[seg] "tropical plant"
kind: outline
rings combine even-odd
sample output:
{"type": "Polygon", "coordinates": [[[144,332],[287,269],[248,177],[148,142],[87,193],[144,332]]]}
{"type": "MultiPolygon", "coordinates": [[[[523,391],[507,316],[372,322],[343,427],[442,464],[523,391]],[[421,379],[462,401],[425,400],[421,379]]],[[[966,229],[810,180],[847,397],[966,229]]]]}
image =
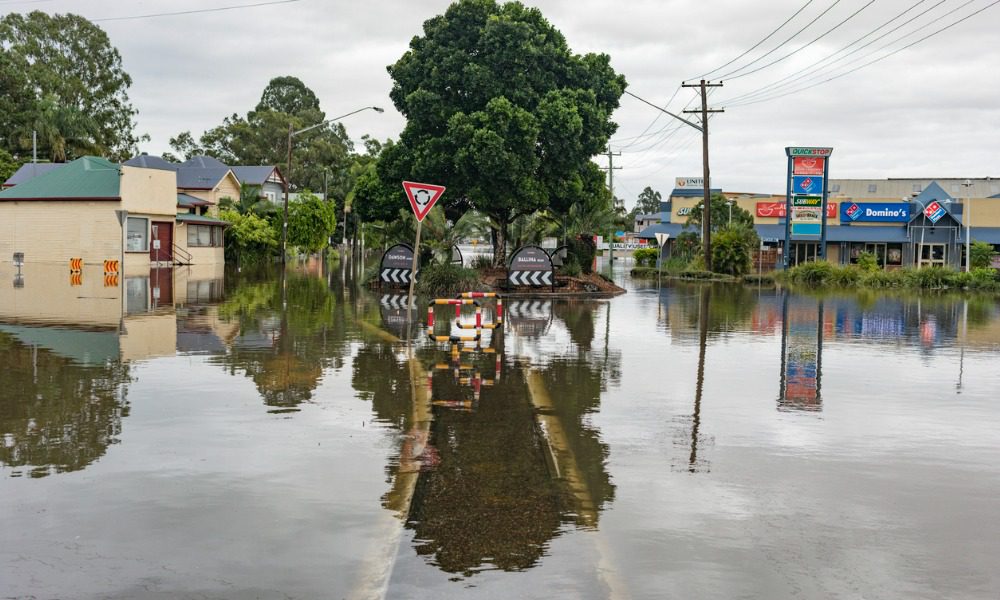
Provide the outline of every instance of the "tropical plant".
{"type": "Polygon", "coordinates": [[[717,272],[736,276],[740,276],[749,272],[752,267],[752,253],[759,245],[759,238],[752,226],[748,227],[740,222],[721,229],[716,235],[712,248],[712,257],[713,267],[717,272]]]}
{"type": "Polygon", "coordinates": [[[241,183],[240,194],[238,201],[228,196],[220,199],[219,204],[219,209],[229,209],[234,210],[241,214],[255,214],[261,216],[269,216],[277,210],[276,206],[261,195],[260,186],[241,183]]]}
{"type": "Polygon", "coordinates": [[[39,146],[43,153],[61,160],[78,157],[77,151],[95,149],[115,159],[124,159],[133,153],[139,139],[134,133],[136,111],[131,104],[126,91],[133,81],[123,68],[120,55],[103,30],[83,17],[71,14],[56,14],[34,11],[28,14],[10,13],[0,19],[0,71],[0,79],[17,86],[0,94],[10,106],[2,106],[4,114],[0,118],[5,128],[0,134],[0,139],[12,154],[31,149],[30,132],[33,127],[40,132],[39,146]]]}

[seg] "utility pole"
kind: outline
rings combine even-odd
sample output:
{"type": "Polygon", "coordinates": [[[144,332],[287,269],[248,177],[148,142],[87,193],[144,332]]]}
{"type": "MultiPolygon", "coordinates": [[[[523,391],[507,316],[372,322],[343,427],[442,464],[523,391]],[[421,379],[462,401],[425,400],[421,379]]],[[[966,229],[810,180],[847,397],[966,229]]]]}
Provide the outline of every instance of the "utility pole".
{"type": "Polygon", "coordinates": [[[711,201],[710,182],[708,113],[724,112],[724,109],[707,109],[707,88],[714,87],[722,87],[722,82],[711,83],[703,79],[697,84],[682,83],[682,87],[699,88],[701,99],[701,109],[684,110],[683,113],[701,113],[701,130],[703,138],[703,213],[702,217],[703,225],[703,248],[705,269],[712,272],[711,233],[711,201]]]}
{"type": "MultiPolygon", "coordinates": [[[[616,169],[621,170],[622,166],[616,167],[613,164],[613,158],[616,156],[621,156],[621,152],[614,153],[609,144],[607,147],[607,155],[609,164],[607,168],[609,176],[609,188],[612,198],[612,207],[614,207],[615,197],[613,183],[613,173],[616,169]]],[[[609,264],[613,264],[614,259],[612,246],[613,240],[613,234],[608,241],[609,247],[609,264]]]]}

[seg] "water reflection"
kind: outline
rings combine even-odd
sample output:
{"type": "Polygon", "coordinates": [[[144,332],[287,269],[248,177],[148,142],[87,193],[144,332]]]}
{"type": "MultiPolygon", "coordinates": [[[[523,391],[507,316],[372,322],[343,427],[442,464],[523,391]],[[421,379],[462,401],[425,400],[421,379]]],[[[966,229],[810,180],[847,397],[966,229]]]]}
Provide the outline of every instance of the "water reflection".
{"type": "Polygon", "coordinates": [[[85,267],[82,273],[68,274],[62,266],[30,264],[23,266],[17,287],[0,288],[0,413],[0,465],[11,469],[12,477],[26,473],[34,477],[83,469],[103,456],[119,439],[129,410],[128,394],[135,363],[176,354],[182,330],[173,306],[186,304],[189,295],[175,293],[174,289],[187,289],[222,280],[217,270],[153,269],[144,272],[128,271],[120,278],[104,276],[99,267],[85,267]]]}
{"type": "Polygon", "coordinates": [[[817,412],[822,409],[821,396],[823,334],[826,326],[823,300],[806,297],[791,298],[787,293],[782,295],[782,325],[780,391],[778,401],[778,410],[795,410],[817,412]]]}
{"type": "Polygon", "coordinates": [[[345,354],[343,305],[339,307],[325,280],[310,273],[291,271],[277,277],[264,273],[242,279],[232,286],[232,291],[218,309],[220,317],[238,326],[238,333],[233,339],[228,352],[215,356],[211,360],[233,374],[241,373],[253,381],[265,404],[275,412],[295,411],[301,403],[310,401],[327,368],[342,368],[345,354]]]}
{"type": "MultiPolygon", "coordinates": [[[[615,497],[607,467],[608,449],[586,416],[598,409],[611,372],[620,376],[620,355],[605,348],[603,360],[594,360],[595,321],[602,304],[517,300],[506,303],[506,323],[480,342],[456,346],[421,341],[408,357],[403,346],[382,338],[365,341],[353,363],[353,384],[372,404],[381,421],[392,423],[402,432],[400,449],[386,468],[392,482],[382,505],[404,517],[406,528],[413,532],[413,551],[444,572],[469,576],[485,569],[522,570],[533,567],[546,552],[550,541],[571,525],[596,529],[601,510],[615,497]]],[[[438,325],[455,317],[450,306],[436,312],[438,325]]],[[[488,323],[496,316],[491,306],[484,318],[488,323]]]]}
{"type": "Polygon", "coordinates": [[[129,366],[114,356],[97,356],[98,348],[113,346],[115,332],[49,330],[0,324],[0,362],[3,366],[3,384],[0,388],[0,464],[11,469],[10,475],[16,477],[26,474],[37,477],[83,469],[105,454],[109,446],[117,442],[122,428],[122,420],[129,415],[128,400],[129,366]],[[58,350],[47,347],[51,342],[58,350]]]}

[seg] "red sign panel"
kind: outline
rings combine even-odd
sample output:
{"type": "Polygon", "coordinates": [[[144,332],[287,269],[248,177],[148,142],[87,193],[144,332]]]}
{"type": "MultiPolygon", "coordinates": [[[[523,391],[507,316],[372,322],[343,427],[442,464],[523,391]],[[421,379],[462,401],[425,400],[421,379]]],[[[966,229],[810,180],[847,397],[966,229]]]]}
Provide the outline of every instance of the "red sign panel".
{"type": "Polygon", "coordinates": [[[431,184],[403,181],[402,184],[412,209],[418,221],[422,221],[426,216],[437,201],[443,194],[446,188],[443,186],[431,184]]]}
{"type": "Polygon", "coordinates": [[[825,162],[826,158],[803,156],[793,158],[793,175],[806,175],[821,176],[824,174],[825,162]]]}
{"type": "MultiPolygon", "coordinates": [[[[756,217],[784,218],[786,215],[786,206],[784,201],[777,202],[756,202],[756,217]]],[[[837,203],[833,202],[828,202],[826,208],[826,215],[828,219],[836,218],[837,207],[837,203]]]]}

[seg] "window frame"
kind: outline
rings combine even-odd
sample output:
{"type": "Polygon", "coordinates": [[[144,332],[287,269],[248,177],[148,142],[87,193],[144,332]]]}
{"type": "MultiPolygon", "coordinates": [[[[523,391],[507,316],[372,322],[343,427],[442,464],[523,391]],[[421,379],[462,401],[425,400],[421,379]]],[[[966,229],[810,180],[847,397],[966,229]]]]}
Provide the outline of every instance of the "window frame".
{"type": "Polygon", "coordinates": [[[146,217],[128,216],[126,220],[125,229],[125,253],[150,253],[150,219],[146,217]],[[144,230],[142,234],[142,238],[144,245],[144,249],[132,249],[130,245],[130,224],[134,221],[138,222],[140,221],[144,222],[144,230]]]}

